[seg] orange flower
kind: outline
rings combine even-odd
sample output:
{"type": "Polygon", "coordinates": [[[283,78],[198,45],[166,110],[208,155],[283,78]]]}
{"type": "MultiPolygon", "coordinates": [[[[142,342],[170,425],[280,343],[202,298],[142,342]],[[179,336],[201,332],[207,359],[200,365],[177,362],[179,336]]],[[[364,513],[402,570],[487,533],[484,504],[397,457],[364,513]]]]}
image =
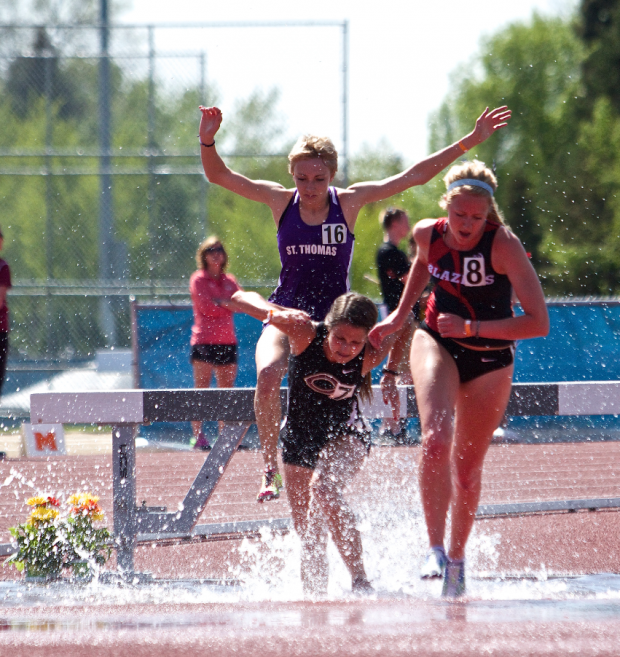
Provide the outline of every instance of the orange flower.
{"type": "Polygon", "coordinates": [[[83,494],[77,494],[70,497],[69,501],[73,506],[70,513],[77,516],[90,516],[93,521],[99,521],[104,519],[104,514],[101,508],[98,504],[98,498],[88,493],[83,494]]]}

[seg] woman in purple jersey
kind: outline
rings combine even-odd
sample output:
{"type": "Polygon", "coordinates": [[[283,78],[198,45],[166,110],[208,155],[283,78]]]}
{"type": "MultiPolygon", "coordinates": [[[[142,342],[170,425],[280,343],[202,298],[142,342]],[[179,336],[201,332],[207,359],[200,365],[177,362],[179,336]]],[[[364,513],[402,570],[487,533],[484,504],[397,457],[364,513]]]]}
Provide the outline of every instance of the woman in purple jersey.
{"type": "MultiPolygon", "coordinates": [[[[473,131],[454,144],[428,157],[401,173],[381,181],[357,183],[346,189],[331,187],[337,168],[337,153],[330,139],[307,136],[300,138],[289,155],[289,168],[295,187],[290,190],[275,182],[252,180],[229,169],[217,153],[215,136],[222,122],[222,112],[217,108],[202,107],[199,134],[202,163],[208,180],[244,197],[268,205],[278,229],[278,245],[282,266],[279,284],[271,299],[277,304],[307,311],[314,320],[322,320],[334,300],[348,290],[348,273],[353,251],[354,229],[359,211],[366,204],[380,201],[418,185],[423,185],[465,152],[483,142],[498,129],[506,125],[511,113],[506,107],[483,111],[473,131]]],[[[265,472],[258,502],[278,497],[283,482],[278,471],[277,448],[281,416],[279,388],[287,367],[290,350],[287,336],[273,325],[265,327],[256,349],[257,379],[255,410],[265,465],[265,472]]]]}

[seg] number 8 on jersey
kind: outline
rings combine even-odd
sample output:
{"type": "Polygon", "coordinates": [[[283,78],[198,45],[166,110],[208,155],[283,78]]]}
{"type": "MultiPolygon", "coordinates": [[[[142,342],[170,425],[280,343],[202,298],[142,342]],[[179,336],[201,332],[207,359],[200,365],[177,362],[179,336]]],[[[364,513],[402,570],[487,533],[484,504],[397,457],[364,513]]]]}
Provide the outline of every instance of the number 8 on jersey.
{"type": "Polygon", "coordinates": [[[485,271],[485,263],[483,255],[471,257],[467,257],[463,259],[463,275],[461,283],[462,285],[470,287],[484,286],[487,285],[485,271]]]}

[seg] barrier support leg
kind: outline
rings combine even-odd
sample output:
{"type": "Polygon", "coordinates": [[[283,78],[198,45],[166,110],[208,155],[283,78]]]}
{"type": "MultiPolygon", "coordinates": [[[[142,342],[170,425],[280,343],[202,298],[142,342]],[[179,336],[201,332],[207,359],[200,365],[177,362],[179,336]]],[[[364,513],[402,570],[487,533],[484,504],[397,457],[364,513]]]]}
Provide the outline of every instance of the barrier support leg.
{"type": "Polygon", "coordinates": [[[117,565],[119,572],[125,575],[134,574],[134,552],[136,541],[136,478],[135,437],[137,425],[133,424],[118,424],[113,427],[113,506],[114,528],[114,542],[117,554],[117,565]]]}

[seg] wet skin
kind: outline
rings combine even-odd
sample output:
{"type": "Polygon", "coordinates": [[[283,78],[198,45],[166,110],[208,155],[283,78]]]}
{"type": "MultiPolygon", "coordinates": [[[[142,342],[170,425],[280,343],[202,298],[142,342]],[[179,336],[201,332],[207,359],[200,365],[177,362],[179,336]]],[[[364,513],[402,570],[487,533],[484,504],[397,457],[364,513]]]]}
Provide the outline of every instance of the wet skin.
{"type": "Polygon", "coordinates": [[[335,176],[320,158],[299,160],[295,165],[293,171],[293,179],[300,196],[300,211],[304,222],[310,225],[319,225],[325,220],[329,211],[329,203],[328,192],[329,186],[335,176]]]}
{"type": "Polygon", "coordinates": [[[345,322],[341,322],[332,328],[324,342],[323,347],[325,354],[330,362],[344,364],[350,361],[359,355],[366,343],[368,332],[365,328],[357,327],[345,322]]]}
{"type": "Polygon", "coordinates": [[[463,192],[452,197],[448,210],[448,230],[444,238],[447,246],[463,252],[474,248],[481,238],[484,231],[489,210],[489,201],[483,197],[463,192]]]}

